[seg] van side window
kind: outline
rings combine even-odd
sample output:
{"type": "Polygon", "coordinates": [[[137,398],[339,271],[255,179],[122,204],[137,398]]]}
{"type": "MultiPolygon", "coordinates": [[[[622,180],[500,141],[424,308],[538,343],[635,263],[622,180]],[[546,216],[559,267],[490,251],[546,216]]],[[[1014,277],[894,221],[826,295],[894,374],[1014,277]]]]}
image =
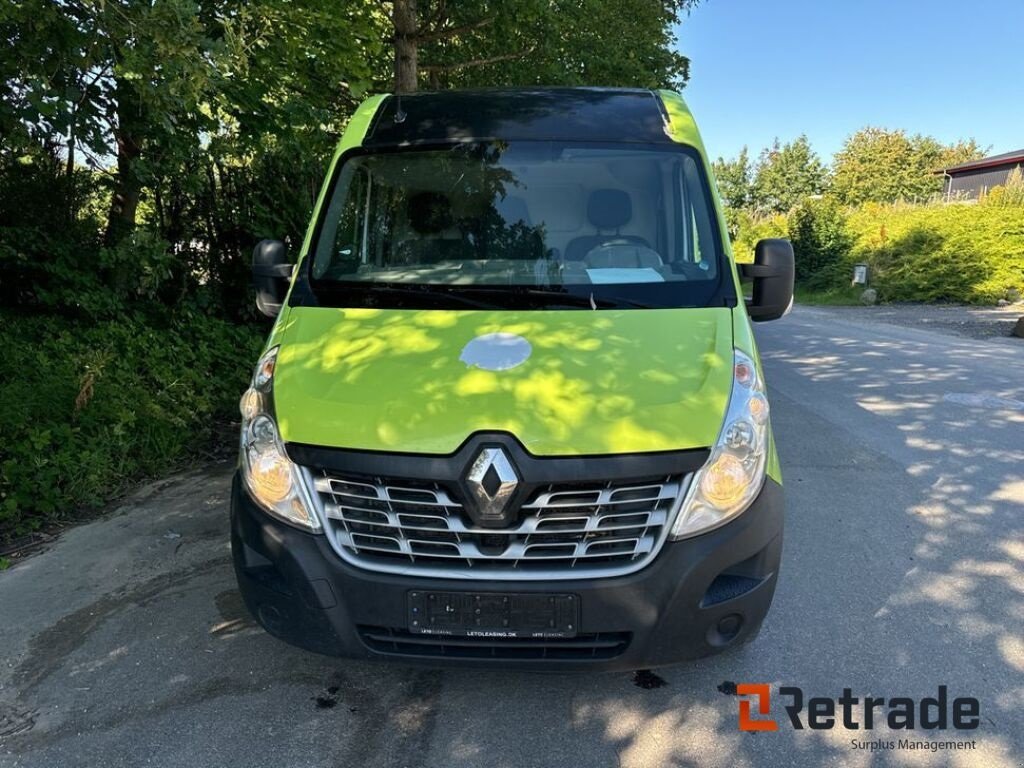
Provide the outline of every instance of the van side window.
{"type": "Polygon", "coordinates": [[[341,174],[350,178],[337,185],[326,213],[324,226],[313,261],[313,274],[318,279],[324,277],[328,270],[354,272],[366,258],[365,230],[368,224],[367,207],[369,202],[370,178],[368,170],[353,163],[341,174]]]}
{"type": "Polygon", "coordinates": [[[675,170],[674,181],[676,203],[683,214],[677,219],[676,236],[676,257],[673,262],[673,271],[684,274],[697,274],[714,269],[715,243],[712,227],[715,221],[714,212],[710,209],[704,189],[699,182],[700,177],[697,173],[693,158],[685,157],[675,170]]]}

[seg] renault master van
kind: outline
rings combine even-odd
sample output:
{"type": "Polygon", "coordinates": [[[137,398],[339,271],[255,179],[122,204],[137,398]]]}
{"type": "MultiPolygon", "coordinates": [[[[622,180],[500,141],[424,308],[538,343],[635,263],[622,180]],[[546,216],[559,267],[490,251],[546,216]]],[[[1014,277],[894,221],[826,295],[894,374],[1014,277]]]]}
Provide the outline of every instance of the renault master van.
{"type": "Polygon", "coordinates": [[[783,525],[781,480],[761,365],[750,323],[784,315],[792,300],[793,254],[785,240],[759,242],[753,265],[735,265],[707,158],[691,114],[678,94],[643,90],[535,89],[372,97],[355,112],[338,147],[294,267],[280,242],[264,240],[255,250],[253,267],[258,307],[276,320],[242,403],[241,451],[232,497],[232,549],[240,590],[252,615],[271,634],[308,650],[348,657],[531,668],[634,669],[663,665],[727,649],[755,638],[771,602],[779,567],[783,525]]]}

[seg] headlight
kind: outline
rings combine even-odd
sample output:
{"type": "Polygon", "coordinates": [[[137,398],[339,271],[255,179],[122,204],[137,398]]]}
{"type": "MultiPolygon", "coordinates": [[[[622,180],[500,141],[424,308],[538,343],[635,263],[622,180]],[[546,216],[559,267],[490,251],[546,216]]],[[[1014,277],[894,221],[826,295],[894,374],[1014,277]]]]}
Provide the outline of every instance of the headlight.
{"type": "Polygon", "coordinates": [[[321,528],[303,471],[288,458],[285,452],[273,417],[272,398],[273,376],[278,348],[274,347],[263,356],[257,365],[250,388],[243,394],[240,404],[242,419],[240,462],[243,479],[251,497],[267,512],[288,522],[318,533],[321,528]]]}
{"type": "Polygon", "coordinates": [[[707,462],[693,477],[671,531],[672,538],[690,537],[725,523],[746,509],[757,496],[763,486],[767,452],[769,410],[763,384],[753,361],[741,351],[735,349],[732,391],[722,430],[707,462]]]}

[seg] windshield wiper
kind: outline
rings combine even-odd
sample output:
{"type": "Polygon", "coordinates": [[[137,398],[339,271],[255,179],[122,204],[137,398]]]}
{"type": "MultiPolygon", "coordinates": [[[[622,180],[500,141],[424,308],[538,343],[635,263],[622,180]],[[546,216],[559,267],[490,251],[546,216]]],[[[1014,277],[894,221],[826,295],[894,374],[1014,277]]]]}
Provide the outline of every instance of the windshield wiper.
{"type": "Polygon", "coordinates": [[[642,309],[653,309],[664,308],[658,306],[621,297],[606,297],[603,300],[609,303],[614,308],[628,307],[642,309]]]}
{"type": "Polygon", "coordinates": [[[628,307],[648,309],[657,307],[648,304],[620,297],[596,297],[592,292],[586,295],[575,294],[555,289],[528,288],[521,291],[531,296],[548,297],[561,301],[571,306],[577,306],[588,307],[595,310],[602,309],[628,307]]]}

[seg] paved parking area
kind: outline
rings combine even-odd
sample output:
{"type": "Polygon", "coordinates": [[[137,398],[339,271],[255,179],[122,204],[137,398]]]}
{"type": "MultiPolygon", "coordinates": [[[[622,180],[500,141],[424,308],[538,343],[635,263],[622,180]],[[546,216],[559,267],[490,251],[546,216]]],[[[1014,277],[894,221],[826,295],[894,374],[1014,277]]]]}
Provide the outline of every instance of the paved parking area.
{"type": "Polygon", "coordinates": [[[107,518],[66,532],[49,550],[0,574],[0,766],[445,766],[686,766],[889,765],[1014,766],[1024,760],[1024,344],[1011,340],[977,341],[856,319],[831,310],[798,308],[789,318],[759,328],[788,495],[785,559],[775,603],[758,642],[731,653],[638,678],[630,674],[568,675],[443,671],[334,660],[291,649],[266,635],[249,620],[235,589],[227,542],[229,467],[182,475],[141,490],[107,518]],[[839,696],[845,686],[858,695],[929,697],[943,683],[953,695],[971,695],[981,700],[981,727],[965,735],[917,731],[914,738],[973,738],[973,750],[854,749],[852,742],[899,737],[889,730],[794,730],[783,723],[775,734],[738,732],[736,681],[800,686],[810,695],[839,696]]]}
{"type": "MultiPolygon", "coordinates": [[[[920,304],[885,304],[874,306],[837,306],[829,308],[829,313],[832,318],[839,321],[867,322],[899,325],[904,327],[938,331],[962,337],[987,340],[1010,337],[1018,319],[1024,316],[1024,303],[1007,306],[988,306],[945,304],[924,305],[920,304]]],[[[1024,345],[1024,340],[1017,340],[1017,344],[1024,345]]]]}

